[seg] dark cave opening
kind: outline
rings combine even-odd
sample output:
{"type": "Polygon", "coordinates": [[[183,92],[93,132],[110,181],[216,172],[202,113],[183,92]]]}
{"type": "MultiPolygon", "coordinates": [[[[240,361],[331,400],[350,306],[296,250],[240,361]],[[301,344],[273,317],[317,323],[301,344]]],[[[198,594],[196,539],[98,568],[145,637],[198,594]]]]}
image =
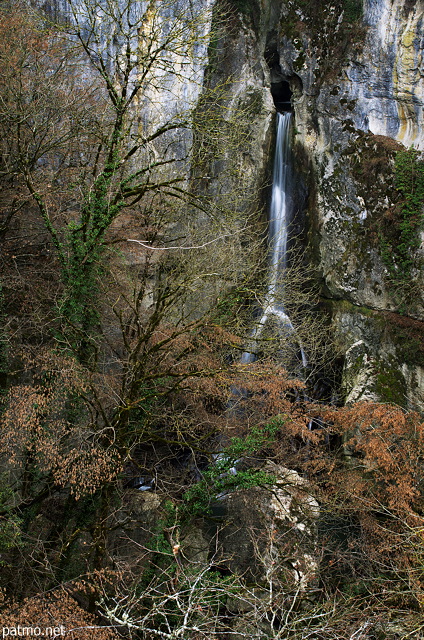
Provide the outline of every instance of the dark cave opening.
{"type": "Polygon", "coordinates": [[[289,82],[285,80],[280,81],[271,83],[271,92],[274,102],[277,111],[281,113],[288,112],[292,112],[292,103],[291,105],[292,92],[290,88],[289,82]]]}

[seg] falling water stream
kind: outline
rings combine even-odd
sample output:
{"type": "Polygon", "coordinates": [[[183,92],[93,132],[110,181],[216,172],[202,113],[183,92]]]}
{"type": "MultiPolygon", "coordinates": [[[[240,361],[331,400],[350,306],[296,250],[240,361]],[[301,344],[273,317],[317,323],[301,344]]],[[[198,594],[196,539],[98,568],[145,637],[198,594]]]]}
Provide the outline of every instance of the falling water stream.
{"type": "Polygon", "coordinates": [[[246,364],[254,361],[258,350],[258,341],[269,318],[274,317],[280,332],[287,335],[293,335],[294,342],[298,342],[303,367],[307,366],[307,360],[304,352],[295,334],[295,329],[282,303],[284,289],[283,274],[287,264],[287,253],[288,231],[293,211],[293,177],[291,151],[291,129],[292,115],[289,111],[284,113],[277,113],[277,126],[276,147],[274,163],[268,239],[270,257],[269,261],[268,284],[263,311],[252,332],[247,350],[242,355],[241,362],[246,364]]]}
{"type": "MultiPolygon", "coordinates": [[[[268,282],[263,310],[252,331],[246,351],[242,354],[241,363],[248,364],[254,362],[259,349],[258,342],[269,318],[274,317],[279,331],[299,348],[301,362],[304,369],[307,365],[307,361],[304,351],[296,334],[295,328],[286,312],[282,302],[284,291],[284,280],[283,275],[287,265],[287,255],[288,231],[293,212],[293,177],[291,147],[291,132],[292,114],[289,112],[277,113],[277,126],[276,147],[274,163],[268,238],[269,252],[268,282]]],[[[239,401],[245,397],[246,391],[241,387],[231,386],[232,400],[229,407],[232,411],[236,410],[239,401]]],[[[224,462],[228,460],[223,452],[223,438],[220,436],[218,450],[214,457],[215,464],[224,462]]],[[[237,459],[227,473],[237,475],[237,459]]],[[[225,497],[226,493],[217,495],[217,499],[225,497]]]]}

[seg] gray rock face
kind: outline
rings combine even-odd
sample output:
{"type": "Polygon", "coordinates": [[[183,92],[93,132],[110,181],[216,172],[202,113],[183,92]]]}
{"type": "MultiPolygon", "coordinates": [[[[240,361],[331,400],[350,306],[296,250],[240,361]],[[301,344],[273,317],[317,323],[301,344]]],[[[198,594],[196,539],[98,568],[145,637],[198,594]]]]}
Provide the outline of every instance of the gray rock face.
{"type": "Polygon", "coordinates": [[[306,105],[309,109],[309,120],[315,115],[309,107],[317,106],[319,127],[325,138],[318,141],[324,146],[333,137],[331,131],[336,121],[344,122],[348,114],[355,128],[396,139],[407,147],[423,148],[424,141],[420,128],[424,98],[423,61],[422,57],[423,41],[422,27],[424,6],[421,0],[412,5],[404,0],[365,0],[361,20],[359,5],[356,15],[349,15],[341,3],[335,2],[310,15],[301,2],[287,0],[282,6],[281,47],[281,70],[288,75],[296,74],[303,82],[303,96],[296,108],[296,114],[306,105]],[[355,29],[350,28],[353,21],[355,29]]]}
{"type": "Polygon", "coordinates": [[[402,0],[389,1],[369,0],[364,4],[364,21],[368,28],[363,55],[357,61],[353,61],[346,73],[351,84],[350,96],[357,101],[357,108],[353,110],[355,125],[366,131],[368,128],[372,133],[389,136],[403,143],[407,147],[412,146],[423,148],[424,141],[420,129],[423,113],[424,92],[422,51],[424,46],[422,29],[423,13],[423,3],[419,1],[411,8],[402,0]]]}
{"type": "Polygon", "coordinates": [[[278,46],[281,72],[292,84],[299,156],[310,158],[310,196],[309,207],[310,241],[322,279],[324,296],[330,299],[348,301],[353,307],[344,310],[343,317],[336,311],[333,317],[334,333],[343,353],[348,352],[345,369],[346,400],[360,399],[390,400],[413,406],[422,406],[422,370],[388,340],[375,344],[384,315],[368,317],[366,325],[374,324],[374,337],[364,334],[359,307],[371,310],[400,312],[422,320],[424,310],[422,256],[422,246],[405,251],[414,265],[405,277],[411,290],[409,303],[405,304],[405,292],[389,268],[400,242],[400,234],[395,232],[402,197],[396,187],[395,162],[398,152],[412,146],[418,150],[424,147],[424,137],[421,130],[424,95],[423,72],[423,2],[409,3],[402,0],[365,0],[362,17],[359,3],[336,3],[318,8],[292,0],[282,3],[278,46]],[[377,382],[375,359],[381,362],[396,388],[388,395],[377,382]],[[358,358],[353,356],[360,346],[372,358],[358,368],[358,358]],[[352,378],[352,357],[355,362],[355,374],[352,378]]]}
{"type": "Polygon", "coordinates": [[[334,302],[332,306],[333,324],[336,341],[340,349],[345,351],[343,378],[343,388],[344,398],[347,403],[365,400],[374,401],[384,400],[406,407],[424,411],[423,379],[424,363],[422,344],[422,323],[393,313],[382,313],[363,307],[359,307],[342,302],[334,302]]]}
{"type": "Polygon", "coordinates": [[[211,164],[208,193],[212,195],[233,191],[238,193],[237,211],[243,212],[244,219],[262,204],[262,190],[269,180],[270,173],[269,169],[274,131],[273,123],[275,111],[269,87],[270,82],[269,70],[264,58],[264,17],[255,31],[250,19],[244,15],[233,11],[225,18],[218,32],[220,36],[210,62],[208,78],[209,85],[223,87],[223,115],[225,120],[240,127],[239,133],[243,141],[242,148],[229,149],[224,162],[211,164]]]}
{"type": "Polygon", "coordinates": [[[291,588],[303,590],[317,579],[318,566],[316,560],[318,504],[311,494],[307,482],[295,471],[288,469],[269,461],[264,469],[275,477],[275,485],[268,488],[255,488],[233,493],[225,499],[225,510],[227,523],[223,530],[223,552],[227,565],[236,573],[246,576],[247,582],[257,583],[268,589],[272,584],[274,589],[283,591],[291,588]]]}
{"type": "MultiPolygon", "coordinates": [[[[329,300],[344,300],[353,306],[343,312],[343,322],[335,306],[333,317],[334,333],[343,353],[362,340],[365,351],[378,361],[379,365],[348,381],[350,365],[345,366],[345,390],[347,399],[364,398],[390,400],[413,407],[421,406],[423,396],[421,362],[412,361],[387,335],[383,341],[377,339],[385,313],[402,311],[403,294],[393,282],[383,250],[381,230],[390,227],[390,217],[399,205],[399,193],[396,188],[395,159],[398,151],[409,147],[424,148],[424,137],[420,130],[424,97],[422,50],[422,25],[424,4],[421,0],[412,6],[405,0],[366,0],[362,14],[359,3],[336,3],[317,7],[293,0],[270,0],[261,4],[260,17],[240,16],[239,29],[227,33],[223,40],[220,73],[230,79],[229,108],[256,102],[257,108],[247,113],[250,143],[238,162],[237,174],[244,180],[246,197],[239,205],[247,211],[266,174],[272,130],[272,106],[269,89],[282,81],[290,82],[295,118],[295,143],[300,173],[310,185],[308,210],[310,243],[316,264],[322,275],[322,292],[329,300]],[[355,306],[382,313],[367,317],[366,324],[374,326],[373,338],[364,328],[355,306]],[[382,377],[393,381],[380,385],[382,377]],[[388,374],[374,373],[382,368],[388,374]],[[346,330],[346,323],[355,330],[346,330]]],[[[417,320],[422,319],[424,308],[424,281],[421,266],[422,252],[411,249],[414,266],[409,275],[413,292],[407,313],[417,320]]],[[[218,191],[231,179],[219,167],[209,188],[218,191]]],[[[396,236],[387,242],[397,242],[396,236]]]]}

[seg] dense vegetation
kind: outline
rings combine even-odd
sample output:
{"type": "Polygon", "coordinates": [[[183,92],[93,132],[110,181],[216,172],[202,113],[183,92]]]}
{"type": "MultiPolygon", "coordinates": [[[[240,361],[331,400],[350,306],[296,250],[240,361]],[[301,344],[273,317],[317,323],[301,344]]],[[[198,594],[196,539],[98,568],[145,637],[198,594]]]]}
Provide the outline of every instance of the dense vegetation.
{"type": "MultiPolygon", "coordinates": [[[[359,638],[363,629],[387,638],[389,621],[396,613],[410,637],[417,633],[422,605],[422,470],[424,427],[420,415],[390,404],[362,403],[346,407],[327,406],[328,397],[310,400],[313,383],[332,367],[325,330],[311,315],[310,275],[299,265],[287,270],[284,301],[311,361],[301,380],[293,376],[300,347],[278,331],[265,331],[256,362],[243,365],[239,359],[251,331],[251,309],[263,296],[264,252],[256,201],[248,202],[236,162],[250,135],[243,123],[243,104],[231,111],[227,81],[198,78],[213,28],[217,41],[227,21],[234,21],[233,6],[219,15],[187,10],[191,3],[151,2],[145,11],[138,3],[88,0],[70,4],[73,17],[41,15],[18,3],[0,7],[1,256],[0,323],[1,460],[0,493],[0,623],[3,629],[64,627],[68,638],[214,639],[359,638]],[[287,527],[276,519],[266,531],[248,519],[255,506],[281,500],[289,495],[302,514],[287,527]],[[239,498],[247,502],[246,526],[238,526],[239,514],[228,506],[239,498]],[[230,180],[206,188],[225,165],[230,180]],[[248,568],[238,562],[245,549],[251,550],[248,568]],[[187,82],[199,90],[187,101],[187,82]],[[298,563],[307,557],[309,574],[298,563]]],[[[403,235],[416,223],[416,176],[413,151],[397,159],[398,189],[402,191],[403,235]]],[[[346,15],[358,19],[358,3],[345,2],[346,15]]],[[[406,253],[399,245],[398,263],[406,253]]]]}
{"type": "Polygon", "coordinates": [[[422,205],[424,200],[424,163],[419,152],[413,149],[399,151],[396,156],[395,165],[395,181],[396,187],[400,194],[400,201],[397,209],[393,212],[391,217],[382,228],[380,237],[382,256],[389,273],[389,277],[397,293],[400,310],[405,312],[416,295],[413,284],[414,271],[420,271],[422,267],[422,261],[419,254],[420,244],[420,231],[423,221],[422,205]]]}

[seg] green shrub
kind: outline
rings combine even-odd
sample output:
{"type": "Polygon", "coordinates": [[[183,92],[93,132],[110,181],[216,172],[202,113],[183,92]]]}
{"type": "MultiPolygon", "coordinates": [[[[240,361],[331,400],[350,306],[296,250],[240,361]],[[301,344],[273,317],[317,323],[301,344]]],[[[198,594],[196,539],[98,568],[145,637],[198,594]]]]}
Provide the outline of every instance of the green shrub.
{"type": "Polygon", "coordinates": [[[274,479],[271,475],[263,471],[255,469],[248,469],[244,471],[238,471],[235,475],[232,470],[240,458],[256,453],[274,441],[277,432],[281,425],[281,419],[277,417],[264,427],[254,427],[246,437],[235,437],[231,439],[230,444],[221,451],[217,459],[203,474],[202,480],[188,490],[184,495],[183,513],[187,516],[194,515],[204,515],[211,512],[211,503],[218,495],[256,486],[273,484],[274,479]]]}

